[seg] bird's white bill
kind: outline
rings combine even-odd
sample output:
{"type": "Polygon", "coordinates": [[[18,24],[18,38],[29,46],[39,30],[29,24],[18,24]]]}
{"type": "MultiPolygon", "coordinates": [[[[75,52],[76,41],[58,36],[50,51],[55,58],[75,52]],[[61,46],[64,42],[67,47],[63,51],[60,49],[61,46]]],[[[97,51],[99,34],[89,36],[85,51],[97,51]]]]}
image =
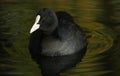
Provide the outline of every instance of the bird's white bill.
{"type": "Polygon", "coordinates": [[[40,15],[37,15],[35,22],[30,31],[30,33],[32,33],[38,29],[39,29],[40,25],[39,23],[38,25],[38,23],[40,19],[40,15]]]}

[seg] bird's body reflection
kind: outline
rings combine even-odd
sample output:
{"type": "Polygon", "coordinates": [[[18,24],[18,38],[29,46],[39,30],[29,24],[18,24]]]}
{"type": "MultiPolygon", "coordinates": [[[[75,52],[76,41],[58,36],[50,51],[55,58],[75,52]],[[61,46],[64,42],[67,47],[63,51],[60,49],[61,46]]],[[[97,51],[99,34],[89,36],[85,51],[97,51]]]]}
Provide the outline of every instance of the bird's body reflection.
{"type": "Polygon", "coordinates": [[[59,76],[59,72],[60,73],[64,71],[73,67],[75,67],[76,64],[80,62],[82,58],[85,53],[85,50],[87,49],[85,49],[81,50],[81,51],[70,55],[62,56],[48,57],[50,56],[42,56],[42,55],[37,58],[40,59],[36,61],[39,61],[37,63],[41,66],[39,66],[42,72],[43,76],[59,76]]]}

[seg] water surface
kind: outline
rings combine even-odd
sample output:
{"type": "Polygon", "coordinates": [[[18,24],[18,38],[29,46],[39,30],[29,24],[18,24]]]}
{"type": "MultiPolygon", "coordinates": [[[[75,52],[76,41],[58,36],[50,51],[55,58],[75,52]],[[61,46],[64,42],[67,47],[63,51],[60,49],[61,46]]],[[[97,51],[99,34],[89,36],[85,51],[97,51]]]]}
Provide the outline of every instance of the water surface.
{"type": "Polygon", "coordinates": [[[1,0],[0,3],[0,45],[1,49],[0,51],[1,55],[0,60],[0,74],[4,76],[4,75],[19,76],[41,76],[40,69],[39,69],[37,64],[31,59],[28,48],[29,38],[29,31],[34,22],[35,16],[38,11],[42,8],[47,7],[52,9],[56,11],[65,11],[69,13],[73,16],[76,23],[85,31],[88,41],[88,47],[86,55],[84,57],[83,61],[78,64],[77,65],[77,66],[69,70],[68,70],[61,74],[63,76],[118,76],[120,75],[119,71],[120,67],[119,65],[120,49],[120,28],[119,24],[120,22],[119,5],[120,1],[118,0],[106,0],[108,1],[100,0],[49,0],[33,0],[35,1],[29,0],[1,0]]]}

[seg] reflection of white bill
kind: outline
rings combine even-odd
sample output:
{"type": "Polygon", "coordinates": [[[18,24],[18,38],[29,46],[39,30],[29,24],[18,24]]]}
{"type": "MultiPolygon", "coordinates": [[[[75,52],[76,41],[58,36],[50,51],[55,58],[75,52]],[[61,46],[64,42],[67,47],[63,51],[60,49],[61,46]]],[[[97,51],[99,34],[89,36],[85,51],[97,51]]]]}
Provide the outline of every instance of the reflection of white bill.
{"type": "Polygon", "coordinates": [[[30,33],[32,33],[38,29],[39,29],[40,25],[39,23],[38,25],[38,23],[40,19],[40,15],[39,14],[36,18],[35,22],[30,31],[30,33]]]}

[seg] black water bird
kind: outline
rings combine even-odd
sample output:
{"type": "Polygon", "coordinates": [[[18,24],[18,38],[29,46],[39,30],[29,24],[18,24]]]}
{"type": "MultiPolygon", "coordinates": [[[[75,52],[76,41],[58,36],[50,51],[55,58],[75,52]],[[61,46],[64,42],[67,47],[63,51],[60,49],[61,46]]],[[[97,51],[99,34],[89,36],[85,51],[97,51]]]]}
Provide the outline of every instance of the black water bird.
{"type": "Polygon", "coordinates": [[[35,22],[30,31],[30,37],[29,48],[31,56],[33,59],[39,66],[41,70],[43,76],[59,76],[61,72],[74,66],[79,62],[80,62],[83,57],[85,54],[87,47],[87,41],[84,33],[80,27],[74,22],[73,17],[69,14],[65,12],[61,11],[57,12],[55,12],[52,10],[48,8],[42,8],[38,13],[35,22]]]}

